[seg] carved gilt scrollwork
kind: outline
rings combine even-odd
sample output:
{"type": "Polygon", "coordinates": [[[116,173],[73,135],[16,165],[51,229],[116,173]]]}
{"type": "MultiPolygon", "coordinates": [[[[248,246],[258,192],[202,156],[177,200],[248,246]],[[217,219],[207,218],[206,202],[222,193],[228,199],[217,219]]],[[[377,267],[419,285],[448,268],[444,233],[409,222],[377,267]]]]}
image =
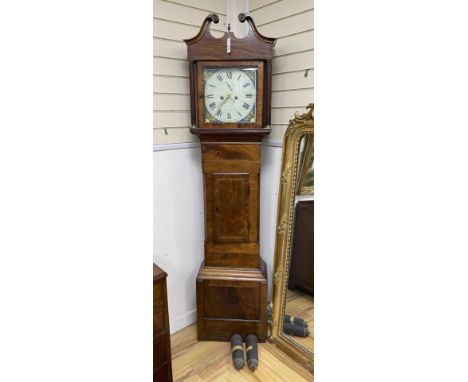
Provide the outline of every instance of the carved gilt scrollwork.
{"type": "Polygon", "coordinates": [[[285,231],[288,226],[288,221],[284,219],[278,226],[277,229],[277,233],[281,233],[285,232],[285,231]]]}
{"type": "Polygon", "coordinates": [[[287,167],[283,170],[281,178],[281,182],[282,184],[286,183],[289,177],[290,169],[289,165],[288,167],[287,167]]]}
{"type": "Polygon", "coordinates": [[[275,272],[274,277],[274,281],[275,285],[278,285],[283,275],[283,270],[281,267],[279,270],[275,272]]]}

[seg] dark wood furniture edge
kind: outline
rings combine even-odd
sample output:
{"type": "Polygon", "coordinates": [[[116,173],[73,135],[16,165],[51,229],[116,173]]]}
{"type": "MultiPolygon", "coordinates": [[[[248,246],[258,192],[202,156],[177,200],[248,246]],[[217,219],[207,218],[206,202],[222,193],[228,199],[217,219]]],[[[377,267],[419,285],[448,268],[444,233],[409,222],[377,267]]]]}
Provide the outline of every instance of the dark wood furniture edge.
{"type": "Polygon", "coordinates": [[[262,137],[267,135],[271,132],[271,128],[233,128],[235,129],[227,128],[206,128],[190,127],[190,133],[198,135],[221,135],[225,134],[230,135],[262,136],[262,137]]]}
{"type": "Polygon", "coordinates": [[[260,266],[257,268],[245,268],[228,266],[224,267],[220,266],[205,266],[205,262],[202,262],[201,266],[200,266],[197,278],[201,280],[208,280],[220,278],[224,279],[228,278],[232,278],[233,280],[246,281],[255,281],[255,280],[263,282],[264,279],[267,280],[267,266],[265,261],[260,257],[260,266]],[[235,276],[231,275],[235,274],[235,276]]]}
{"type": "Polygon", "coordinates": [[[153,264],[153,281],[155,281],[161,279],[165,277],[167,277],[167,273],[164,271],[154,263],[153,264]]]}
{"type": "Polygon", "coordinates": [[[216,24],[219,22],[219,17],[218,15],[213,13],[214,14],[209,14],[204,20],[200,29],[200,30],[197,35],[193,37],[188,39],[184,39],[187,45],[190,45],[197,42],[202,39],[204,35],[208,32],[209,32],[209,27],[212,21],[216,24]]]}
{"type": "MultiPolygon", "coordinates": [[[[209,33],[209,26],[213,21],[216,25],[219,21],[219,16],[213,13],[208,15],[204,20],[200,29],[197,35],[193,37],[188,39],[184,39],[187,45],[193,44],[201,40],[206,33],[209,33]]],[[[244,23],[246,20],[249,25],[252,32],[257,39],[263,42],[270,44],[274,47],[276,43],[277,39],[268,37],[261,34],[258,30],[251,16],[243,13],[238,15],[239,22],[244,23]]],[[[223,36],[219,37],[219,39],[223,39],[231,36],[231,39],[242,40],[238,38],[233,34],[228,34],[226,31],[223,36]]]]}
{"type": "Polygon", "coordinates": [[[277,39],[264,36],[258,31],[251,17],[243,14],[239,14],[239,19],[243,18],[249,26],[248,31],[244,37],[238,38],[231,32],[226,31],[221,37],[214,37],[210,31],[210,24],[219,20],[218,16],[214,14],[210,14],[205,18],[197,35],[189,39],[183,39],[188,48],[187,61],[212,60],[229,60],[250,59],[254,58],[252,55],[253,51],[245,50],[241,48],[246,42],[250,42],[256,46],[255,51],[255,58],[261,60],[271,62],[273,58],[273,50],[277,39]],[[226,52],[226,44],[228,39],[230,39],[232,48],[232,52],[226,52]],[[216,55],[213,51],[207,50],[205,44],[207,44],[212,48],[216,48],[216,55]]]}
{"type": "Polygon", "coordinates": [[[172,360],[171,353],[167,295],[167,273],[153,262],[153,381],[164,382],[173,382],[172,367],[172,360]],[[161,362],[164,358],[165,362],[161,362]],[[160,354],[163,354],[162,359],[160,354]]]}

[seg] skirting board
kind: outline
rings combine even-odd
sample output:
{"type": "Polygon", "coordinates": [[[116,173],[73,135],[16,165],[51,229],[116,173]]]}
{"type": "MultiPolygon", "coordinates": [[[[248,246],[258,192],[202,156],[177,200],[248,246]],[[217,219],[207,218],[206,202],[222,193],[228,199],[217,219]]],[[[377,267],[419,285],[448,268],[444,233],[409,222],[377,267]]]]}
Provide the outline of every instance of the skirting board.
{"type": "MultiPolygon", "coordinates": [[[[184,149],[199,148],[201,143],[197,142],[186,142],[186,143],[164,144],[153,144],[153,152],[172,150],[184,149]]],[[[274,147],[282,147],[283,143],[281,140],[270,140],[266,139],[262,144],[265,146],[274,147]]]]}
{"type": "Polygon", "coordinates": [[[176,332],[196,322],[197,318],[197,310],[195,309],[193,310],[188,312],[175,319],[174,321],[170,322],[170,333],[171,335],[176,332]]]}

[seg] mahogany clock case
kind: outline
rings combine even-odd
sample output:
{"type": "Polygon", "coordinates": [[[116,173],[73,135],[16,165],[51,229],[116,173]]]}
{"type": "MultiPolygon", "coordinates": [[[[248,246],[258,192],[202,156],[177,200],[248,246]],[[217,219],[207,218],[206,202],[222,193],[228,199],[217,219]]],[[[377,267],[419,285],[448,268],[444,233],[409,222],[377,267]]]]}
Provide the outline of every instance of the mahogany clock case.
{"type": "Polygon", "coordinates": [[[257,30],[251,17],[241,14],[238,20],[249,23],[249,33],[240,40],[228,31],[220,38],[214,38],[209,31],[209,24],[220,21],[216,15],[207,16],[198,34],[191,39],[186,40],[190,72],[191,114],[193,127],[189,130],[199,137],[201,142],[205,213],[205,256],[197,277],[196,287],[197,299],[197,327],[199,340],[228,341],[233,334],[238,333],[242,335],[255,334],[261,343],[266,340],[267,284],[266,263],[261,259],[259,249],[260,165],[261,141],[271,130],[263,128],[270,123],[271,103],[271,63],[275,40],[261,35],[257,30]],[[256,68],[256,104],[255,123],[205,123],[204,69],[209,68],[247,68],[256,68]],[[230,40],[231,51],[227,52],[230,40]]]}

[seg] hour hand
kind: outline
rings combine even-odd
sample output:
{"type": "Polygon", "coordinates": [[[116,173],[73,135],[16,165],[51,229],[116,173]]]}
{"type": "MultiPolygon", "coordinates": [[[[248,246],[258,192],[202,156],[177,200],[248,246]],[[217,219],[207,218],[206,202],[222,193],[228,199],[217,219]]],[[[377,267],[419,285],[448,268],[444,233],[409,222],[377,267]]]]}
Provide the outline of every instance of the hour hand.
{"type": "Polygon", "coordinates": [[[227,85],[231,91],[233,91],[230,85],[229,84],[228,82],[227,85]]]}
{"type": "Polygon", "coordinates": [[[220,108],[218,109],[221,109],[229,98],[230,98],[230,94],[228,94],[225,98],[220,104],[218,107],[220,108]]]}

